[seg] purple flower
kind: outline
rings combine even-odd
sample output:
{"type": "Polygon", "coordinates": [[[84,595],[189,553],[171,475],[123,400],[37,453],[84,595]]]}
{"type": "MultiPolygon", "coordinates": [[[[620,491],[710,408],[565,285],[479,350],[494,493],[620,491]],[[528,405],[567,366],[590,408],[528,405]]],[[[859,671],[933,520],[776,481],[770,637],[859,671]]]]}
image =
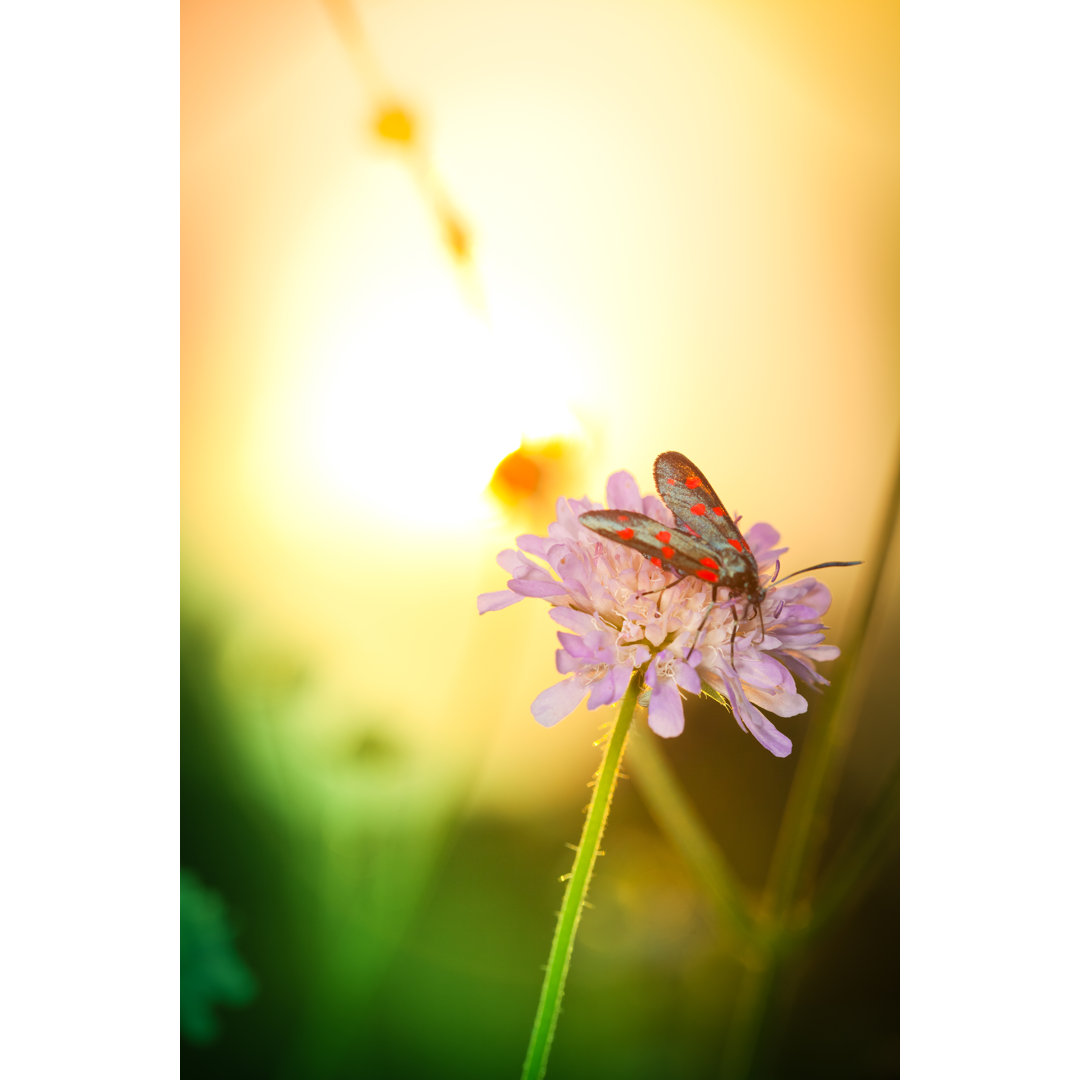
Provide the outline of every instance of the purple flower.
{"type": "MultiPolygon", "coordinates": [[[[739,725],[776,756],[788,756],[793,745],[760,710],[785,718],[806,712],[807,700],[797,692],[796,678],[814,688],[828,683],[815,669],[815,662],[837,658],[840,649],[824,644],[823,616],[832,601],[828,587],[809,577],[767,588],[760,619],[736,624],[735,607],[743,614],[742,602],[711,604],[712,588],[688,577],[658,595],[645,595],[677,580],[631,548],[603,539],[577,521],[579,513],[604,508],[588,500],[559,499],[547,537],[521,535],[516,548],[499,553],[498,564],[511,575],[506,590],[482,594],[477,600],[480,613],[498,610],[527,597],[540,597],[553,606],[550,615],[559,625],[556,668],[565,678],[541,693],[531,705],[534,717],[548,727],[569,714],[587,696],[590,709],[620,701],[636,669],[645,667],[649,727],[663,737],[677,736],[684,728],[683,693],[699,695],[705,687],[726,698],[739,725]]],[[[607,483],[608,508],[634,511],[675,526],[673,515],[657,496],[642,496],[631,474],[620,470],[607,483]]],[[[756,524],[743,534],[758,562],[763,583],[775,578],[784,548],[778,548],[779,533],[768,524],[756,524]]]]}

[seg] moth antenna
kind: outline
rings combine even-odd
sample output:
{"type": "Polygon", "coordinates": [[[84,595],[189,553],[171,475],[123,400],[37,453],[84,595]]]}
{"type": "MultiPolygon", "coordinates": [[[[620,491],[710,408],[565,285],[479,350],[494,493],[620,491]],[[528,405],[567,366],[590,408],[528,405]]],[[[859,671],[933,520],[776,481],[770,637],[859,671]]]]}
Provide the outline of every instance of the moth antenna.
{"type": "Polygon", "coordinates": [[[854,561],[850,562],[826,562],[807,567],[786,575],[778,580],[774,580],[773,584],[778,584],[795,576],[815,570],[832,567],[841,567],[861,565],[861,561],[854,561]]]}
{"type": "Polygon", "coordinates": [[[766,635],[762,610],[761,606],[758,604],[757,611],[761,632],[761,641],[759,644],[764,641],[766,635]]]}

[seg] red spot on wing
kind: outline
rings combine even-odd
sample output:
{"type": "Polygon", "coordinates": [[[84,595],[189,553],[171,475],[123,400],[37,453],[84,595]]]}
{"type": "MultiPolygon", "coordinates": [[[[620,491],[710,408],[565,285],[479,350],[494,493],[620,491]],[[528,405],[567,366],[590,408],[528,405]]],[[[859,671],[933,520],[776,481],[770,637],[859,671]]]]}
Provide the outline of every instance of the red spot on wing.
{"type": "Polygon", "coordinates": [[[666,531],[658,531],[655,538],[662,543],[667,544],[671,538],[670,532],[666,531]]]}
{"type": "Polygon", "coordinates": [[[662,561],[659,557],[655,556],[651,556],[649,560],[651,563],[659,567],[663,566],[662,565],[662,561]]]}
{"type": "Polygon", "coordinates": [[[691,490],[700,486],[702,482],[700,478],[696,476],[690,476],[685,481],[685,486],[691,490]]]}
{"type": "Polygon", "coordinates": [[[667,482],[670,486],[676,484],[676,480],[673,478],[669,478],[668,477],[667,482]]]}
{"type": "Polygon", "coordinates": [[[734,547],[738,551],[743,551],[745,546],[739,539],[729,538],[729,544],[734,547]]]}
{"type": "Polygon", "coordinates": [[[617,516],[616,520],[620,522],[624,522],[630,519],[626,515],[621,514],[617,516]]]}
{"type": "Polygon", "coordinates": [[[667,559],[671,559],[674,555],[674,549],[669,546],[665,546],[661,549],[663,556],[667,559]]]}
{"type": "Polygon", "coordinates": [[[710,557],[706,556],[699,560],[702,566],[714,569],[718,569],[718,563],[710,557]]]}
{"type": "Polygon", "coordinates": [[[618,535],[625,540],[631,539],[634,535],[634,531],[631,527],[618,531],[618,535]]]}
{"type": "Polygon", "coordinates": [[[699,503],[691,507],[691,512],[696,515],[700,516],[705,514],[707,509],[704,503],[699,503]]]}
{"type": "Polygon", "coordinates": [[[713,512],[718,515],[723,516],[726,514],[724,507],[719,505],[713,507],[713,512]]]}
{"type": "Polygon", "coordinates": [[[702,569],[695,572],[697,577],[707,582],[714,583],[718,581],[718,576],[715,571],[702,569]]]}

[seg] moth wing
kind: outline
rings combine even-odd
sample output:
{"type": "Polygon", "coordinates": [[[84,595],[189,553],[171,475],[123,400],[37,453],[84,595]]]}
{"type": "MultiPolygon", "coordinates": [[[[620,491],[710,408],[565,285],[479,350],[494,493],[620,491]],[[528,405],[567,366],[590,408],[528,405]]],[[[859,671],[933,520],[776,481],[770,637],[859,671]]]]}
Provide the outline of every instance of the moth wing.
{"type": "Polygon", "coordinates": [[[670,451],[660,454],[654,464],[654,478],[659,495],[678,520],[687,528],[698,534],[714,551],[730,548],[753,559],[749,547],[737,526],[712,487],[699,469],[681,453],[670,451]]]}
{"type": "MultiPolygon", "coordinates": [[[[706,542],[641,514],[618,510],[590,511],[579,515],[578,520],[589,529],[608,539],[638,551],[656,565],[683,576],[703,576],[703,568],[717,568],[715,553],[706,542]]],[[[715,575],[710,575],[705,580],[715,581],[715,575]]]]}

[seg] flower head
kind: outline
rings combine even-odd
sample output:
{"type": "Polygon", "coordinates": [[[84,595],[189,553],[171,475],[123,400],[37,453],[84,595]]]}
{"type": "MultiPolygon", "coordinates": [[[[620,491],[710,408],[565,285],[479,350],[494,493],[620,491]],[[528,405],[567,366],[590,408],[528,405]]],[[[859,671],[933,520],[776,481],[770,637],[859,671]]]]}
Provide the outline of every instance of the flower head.
{"type": "MultiPolygon", "coordinates": [[[[527,597],[539,597],[553,606],[550,615],[559,625],[556,667],[565,678],[540,694],[531,707],[537,721],[549,727],[565,717],[587,696],[589,709],[620,701],[635,670],[645,666],[649,726],[665,738],[679,735],[684,728],[683,692],[696,695],[707,689],[727,700],[739,725],[776,756],[788,756],[793,745],[760,710],[785,718],[807,711],[807,700],[797,692],[795,677],[813,687],[828,683],[815,669],[815,662],[837,658],[840,649],[824,644],[823,616],[832,601],[828,587],[810,577],[771,585],[786,549],[776,547],[780,535],[768,524],[756,524],[743,534],[759,566],[766,599],[750,621],[742,597],[728,597],[713,604],[713,588],[691,578],[679,579],[628,547],[602,538],[577,520],[581,513],[604,508],[590,501],[560,498],[546,538],[528,534],[517,537],[517,548],[500,552],[497,563],[511,575],[506,589],[478,597],[479,613],[502,609],[527,597]]],[[[641,494],[631,474],[620,470],[607,483],[608,508],[637,512],[677,528],[673,515],[658,497],[641,494]]]]}

